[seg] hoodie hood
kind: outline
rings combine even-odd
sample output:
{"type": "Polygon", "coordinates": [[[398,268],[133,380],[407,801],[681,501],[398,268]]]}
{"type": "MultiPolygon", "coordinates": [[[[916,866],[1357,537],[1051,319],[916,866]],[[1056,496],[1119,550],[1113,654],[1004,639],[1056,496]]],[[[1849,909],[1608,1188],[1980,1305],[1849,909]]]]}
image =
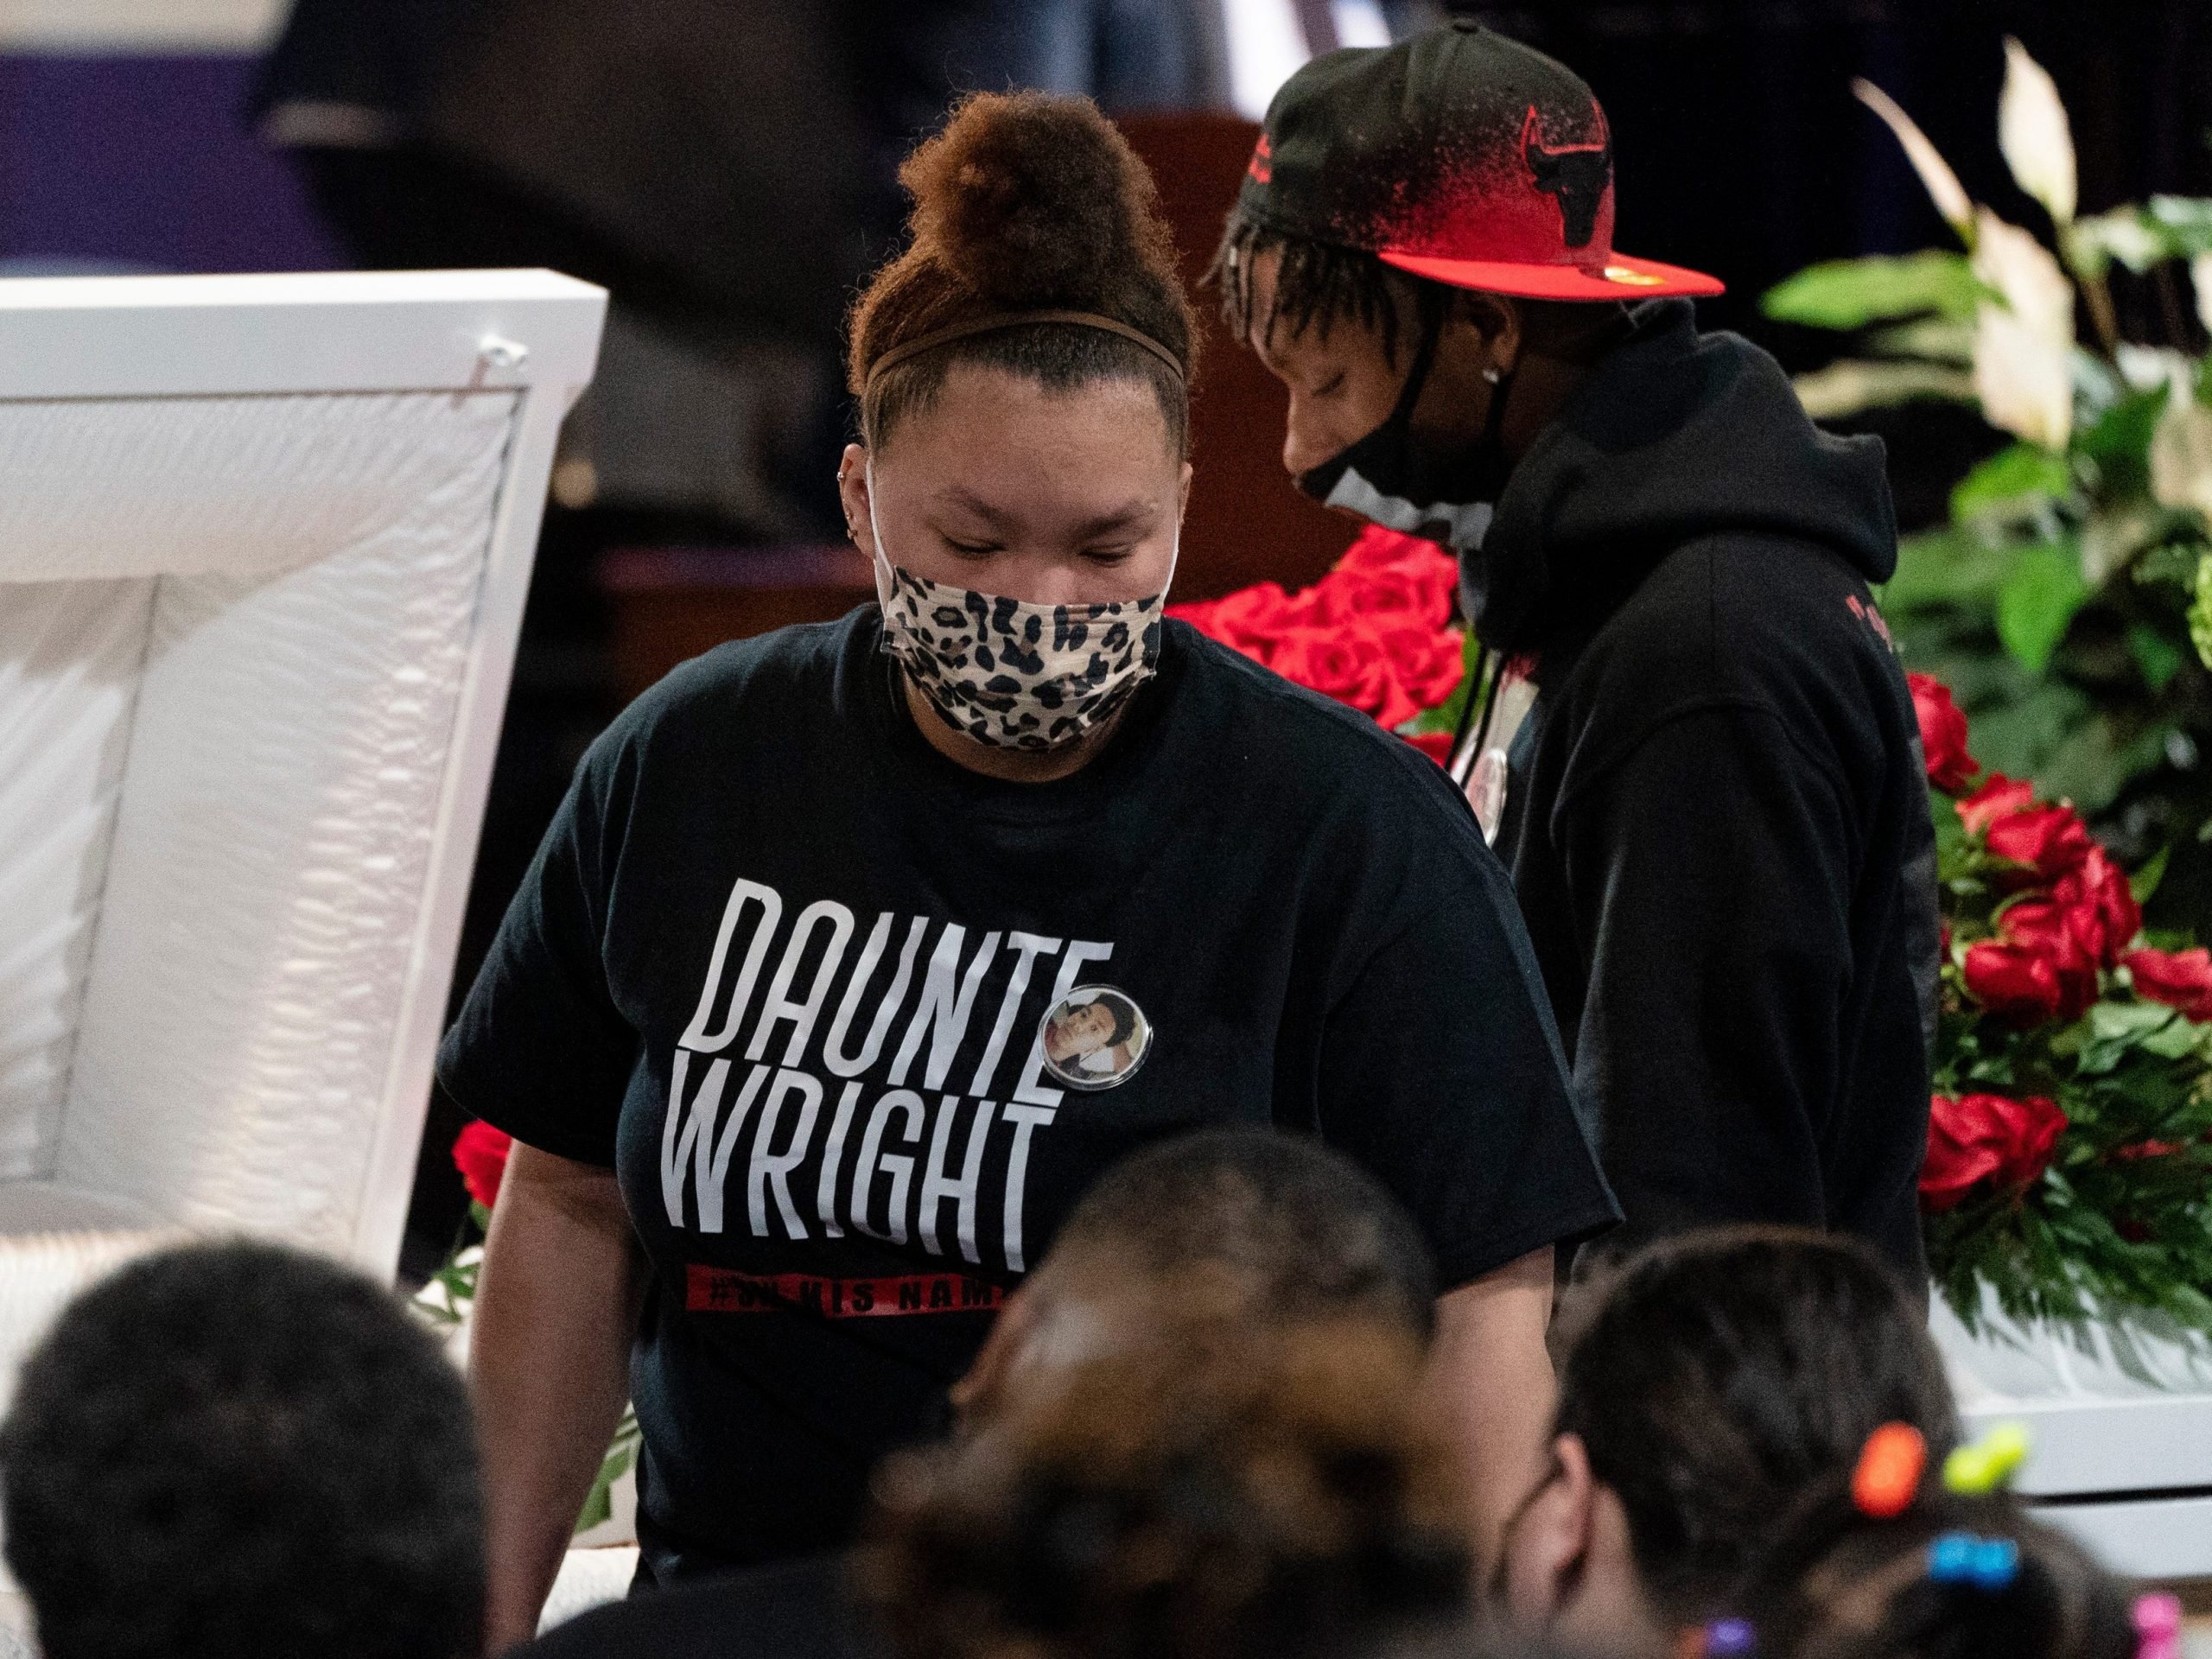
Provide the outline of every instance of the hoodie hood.
{"type": "Polygon", "coordinates": [[[1639,306],[1629,336],[1593,368],[1512,470],[1480,547],[1461,552],[1463,599],[1480,639],[1509,654],[1535,650],[1602,623],[1660,561],[1685,543],[1716,535],[1773,537],[1777,557],[1799,556],[1805,543],[1828,549],[1872,584],[1885,581],[1896,567],[1896,526],[1879,439],[1825,434],[1806,416],[1781,366],[1766,353],[1733,333],[1699,334],[1690,302],[1675,299],[1639,306]]]}

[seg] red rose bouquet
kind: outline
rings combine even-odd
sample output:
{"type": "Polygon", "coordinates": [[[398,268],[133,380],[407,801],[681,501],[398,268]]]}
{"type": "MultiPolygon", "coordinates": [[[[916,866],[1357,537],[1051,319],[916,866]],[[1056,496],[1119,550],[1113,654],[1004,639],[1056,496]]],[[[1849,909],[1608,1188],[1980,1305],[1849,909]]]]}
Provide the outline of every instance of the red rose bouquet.
{"type": "MultiPolygon", "coordinates": [[[[468,1216],[451,1251],[416,1299],[414,1305],[430,1325],[456,1340],[473,1312],[484,1246],[514,1142],[511,1135],[478,1119],[465,1125],[454,1143],[450,1154],[470,1200],[468,1216]]],[[[634,1465],[640,1438],[633,1411],[626,1408],[574,1529],[579,1535],[607,1522],[613,1514],[613,1488],[634,1465]]]]}
{"type": "Polygon", "coordinates": [[[1270,581],[1216,600],[1177,605],[1166,612],[1293,681],[1363,712],[1442,762],[1463,698],[1459,694],[1467,674],[1468,640],[1453,621],[1457,564],[1451,556],[1432,543],[1370,525],[1319,582],[1294,594],[1270,581]]]}
{"type": "Polygon", "coordinates": [[[2032,784],[1982,773],[1966,747],[1966,723],[1944,685],[1918,673],[1910,677],[1936,815],[1944,950],[1929,1147],[1919,1187],[1932,1268],[1948,1301],[1971,1329],[1978,1321],[1986,1283],[2007,1314],[2024,1319],[2106,1318],[2147,1308],[2212,1331],[2212,954],[2183,940],[2144,934],[2139,904],[2155,886],[2163,860],[2130,880],[2101,849],[2069,805],[2038,801],[2032,784]]]}

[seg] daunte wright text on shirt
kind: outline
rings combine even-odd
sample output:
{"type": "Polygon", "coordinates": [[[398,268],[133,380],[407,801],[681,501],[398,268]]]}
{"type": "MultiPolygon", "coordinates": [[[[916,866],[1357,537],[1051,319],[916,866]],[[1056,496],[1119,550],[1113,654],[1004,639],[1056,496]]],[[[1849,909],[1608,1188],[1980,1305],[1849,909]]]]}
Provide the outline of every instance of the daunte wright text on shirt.
{"type": "Polygon", "coordinates": [[[975,933],[959,923],[883,912],[865,927],[844,904],[820,899],[787,918],[785,898],[772,887],[740,878],[726,904],[695,1014],[674,1052],[660,1152],[661,1192],[671,1228],[794,1240],[858,1234],[981,1264],[986,1249],[1010,1271],[1024,1270],[1023,1192],[1033,1134],[1052,1123],[1064,1093],[1045,1083],[1042,1016],[1113,951],[1111,944],[1010,931],[975,933]],[[1004,1171],[998,1237],[978,1237],[988,1171],[1004,1171]],[[973,1068],[955,1066],[971,1027],[988,1033],[973,1068]]]}

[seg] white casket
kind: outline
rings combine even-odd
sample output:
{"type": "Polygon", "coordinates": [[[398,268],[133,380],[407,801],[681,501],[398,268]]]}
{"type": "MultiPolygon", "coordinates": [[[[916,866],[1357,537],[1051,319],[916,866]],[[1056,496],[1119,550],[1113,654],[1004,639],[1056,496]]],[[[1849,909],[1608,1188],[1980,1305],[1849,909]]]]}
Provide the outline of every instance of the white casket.
{"type": "Polygon", "coordinates": [[[2136,1576],[2165,1579],[2212,1575],[2212,1340],[2152,1324],[2023,1326],[2002,1316],[1989,1295],[1979,1333],[1970,1334],[1937,1296],[1931,1320],[1970,1435],[2005,1420],[2027,1423],[2033,1449],[2017,1484],[2048,1520],[2071,1532],[2109,1566],[2136,1576]]]}
{"type": "Polygon", "coordinates": [[[86,1280],[130,1253],[179,1234],[245,1230],[331,1252],[384,1276],[394,1270],[471,868],[560,420],[592,376],[605,294],[547,271],[0,281],[0,1393],[45,1320],[86,1280]]]}

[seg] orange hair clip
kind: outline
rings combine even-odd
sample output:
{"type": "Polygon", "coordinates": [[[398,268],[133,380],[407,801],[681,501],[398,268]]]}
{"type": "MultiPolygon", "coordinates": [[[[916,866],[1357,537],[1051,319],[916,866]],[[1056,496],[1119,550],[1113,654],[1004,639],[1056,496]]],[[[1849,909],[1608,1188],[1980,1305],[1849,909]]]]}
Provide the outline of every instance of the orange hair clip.
{"type": "Polygon", "coordinates": [[[1892,1421],[1879,1427],[1867,1439],[1852,1477],[1851,1495],[1855,1506],[1865,1515],[1878,1519],[1893,1518],[1912,1507],[1926,1466],[1927,1446],[1921,1433],[1908,1424],[1892,1421]]]}

